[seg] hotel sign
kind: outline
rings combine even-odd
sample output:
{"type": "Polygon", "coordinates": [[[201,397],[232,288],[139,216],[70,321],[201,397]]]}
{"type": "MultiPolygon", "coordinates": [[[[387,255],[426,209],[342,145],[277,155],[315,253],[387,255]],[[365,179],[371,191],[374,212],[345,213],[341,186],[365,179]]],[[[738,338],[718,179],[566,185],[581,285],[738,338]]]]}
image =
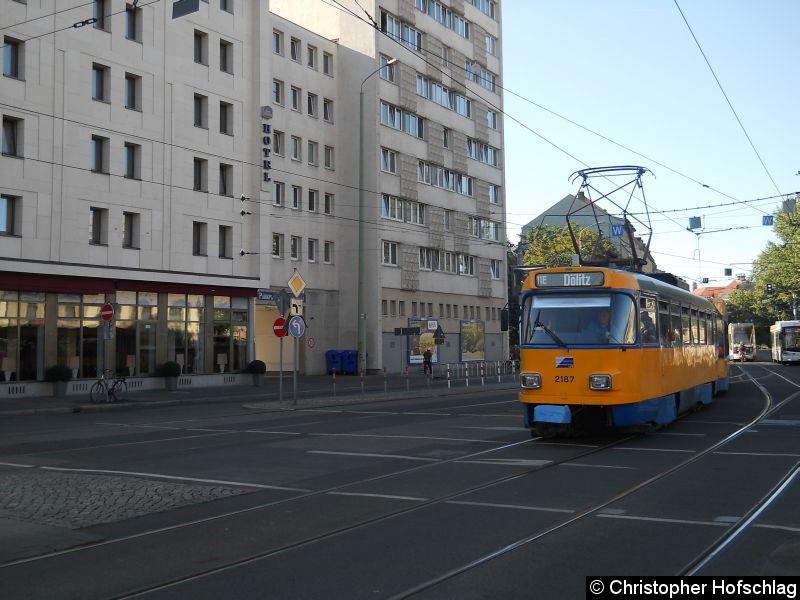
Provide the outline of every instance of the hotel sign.
{"type": "MultiPolygon", "coordinates": [[[[271,168],[271,143],[272,139],[271,137],[272,129],[270,123],[262,123],[262,182],[271,182],[270,172],[271,168]]],[[[270,120],[272,117],[272,109],[268,106],[261,106],[261,118],[264,120],[270,120]]]]}

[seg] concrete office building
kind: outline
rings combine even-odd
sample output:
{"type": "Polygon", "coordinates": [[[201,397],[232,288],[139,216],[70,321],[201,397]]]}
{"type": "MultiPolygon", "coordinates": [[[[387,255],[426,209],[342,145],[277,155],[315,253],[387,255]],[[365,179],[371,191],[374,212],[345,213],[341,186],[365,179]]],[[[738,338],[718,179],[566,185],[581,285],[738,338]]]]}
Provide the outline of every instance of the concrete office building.
{"type": "MultiPolygon", "coordinates": [[[[28,3],[0,0],[5,22],[0,102],[3,124],[0,193],[0,396],[41,393],[46,366],[64,363],[75,371],[74,394],[85,389],[103,366],[133,375],[133,387],[147,387],[159,364],[172,359],[183,365],[182,387],[210,378],[231,383],[252,358],[262,358],[276,371],[280,344],[271,331],[277,309],[256,297],[259,289],[284,290],[295,269],[308,283],[304,299],[295,303],[307,322],[298,369],[315,374],[325,370],[325,349],[357,347],[359,282],[368,290],[369,369],[394,369],[399,339],[389,333],[413,317],[438,319],[455,353],[463,319],[485,322],[488,360],[503,357],[498,313],[505,301],[505,269],[501,115],[472,96],[472,90],[499,108],[500,45],[499,22],[469,3],[447,9],[447,22],[468,24],[473,37],[467,40],[410,3],[374,8],[389,28],[418,26],[419,41],[429,52],[454,53],[448,77],[389,39],[323,3],[214,0],[200,2],[200,11],[172,20],[172,2],[137,4],[113,0],[28,3]],[[371,190],[365,277],[359,277],[359,115],[356,86],[381,64],[382,56],[399,58],[392,68],[365,81],[370,109],[365,118],[366,189],[371,190]],[[105,303],[115,306],[114,320],[107,328],[99,314],[105,303]],[[492,43],[495,55],[475,50],[492,43]]],[[[440,3],[416,2],[427,11],[445,9],[440,3]]],[[[286,368],[293,366],[290,342],[283,357],[286,368]]]]}
{"type": "Polygon", "coordinates": [[[310,1],[272,0],[272,11],[337,43],[339,105],[346,105],[348,121],[337,120],[340,144],[348,161],[363,158],[363,167],[350,162],[345,197],[349,208],[362,201],[364,210],[360,229],[341,248],[347,270],[356,270],[357,233],[363,235],[361,274],[354,283],[365,293],[360,313],[351,293],[352,271],[339,290],[343,339],[351,342],[360,316],[366,332],[367,369],[397,371],[421,362],[424,347],[432,347],[437,362],[483,359],[496,361],[506,356],[506,335],[500,332],[500,311],[506,302],[505,213],[503,187],[502,51],[499,3],[488,0],[383,0],[365,3],[342,0],[334,5],[310,1]],[[395,336],[396,329],[419,324],[422,336],[395,336]],[[433,347],[431,325],[442,327],[445,343],[433,347]],[[363,92],[363,112],[353,113],[359,93],[363,92]],[[356,156],[363,124],[362,157],[356,156]]]}

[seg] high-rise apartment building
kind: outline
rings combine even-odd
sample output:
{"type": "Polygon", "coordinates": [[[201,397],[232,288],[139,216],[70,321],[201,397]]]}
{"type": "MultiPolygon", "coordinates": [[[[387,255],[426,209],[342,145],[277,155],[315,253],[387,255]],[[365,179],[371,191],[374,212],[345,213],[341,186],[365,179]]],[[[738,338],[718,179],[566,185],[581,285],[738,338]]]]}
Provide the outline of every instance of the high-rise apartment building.
{"type": "MultiPolygon", "coordinates": [[[[199,11],[173,20],[171,2],[145,4],[108,0],[29,3],[0,0],[5,22],[0,102],[3,123],[0,193],[0,394],[30,394],[50,364],[67,364],[80,380],[92,378],[105,366],[147,381],[167,359],[181,363],[184,374],[227,380],[255,357],[277,370],[280,345],[271,329],[278,310],[261,291],[283,291],[295,271],[308,283],[303,297],[291,303],[307,322],[298,369],[311,374],[325,370],[325,350],[357,348],[360,313],[370,368],[396,371],[417,360],[437,325],[446,337],[436,357],[443,362],[505,356],[498,312],[505,302],[505,230],[502,159],[502,113],[499,5],[484,1],[450,3],[404,0],[369,7],[381,32],[329,4],[316,1],[202,0],[199,11]],[[422,325],[422,336],[394,336],[395,328],[422,325]],[[107,324],[100,315],[105,303],[114,306],[114,318],[107,324]]],[[[285,352],[284,365],[292,368],[291,352],[285,352]]]]}

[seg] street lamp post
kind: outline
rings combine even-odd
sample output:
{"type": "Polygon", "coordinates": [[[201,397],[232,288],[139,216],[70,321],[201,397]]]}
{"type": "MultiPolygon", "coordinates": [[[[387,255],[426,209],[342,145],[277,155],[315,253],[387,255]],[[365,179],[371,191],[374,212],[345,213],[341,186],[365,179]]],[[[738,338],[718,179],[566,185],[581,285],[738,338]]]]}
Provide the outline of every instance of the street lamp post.
{"type": "Polygon", "coordinates": [[[364,78],[360,86],[359,107],[359,200],[358,223],[358,260],[357,305],[358,331],[357,337],[358,363],[358,369],[360,373],[366,372],[367,361],[366,357],[367,351],[367,307],[365,273],[366,269],[366,259],[365,222],[367,210],[366,189],[364,105],[364,92],[363,87],[368,79],[383,69],[388,67],[396,62],[397,58],[392,58],[384,65],[374,70],[364,78]]]}

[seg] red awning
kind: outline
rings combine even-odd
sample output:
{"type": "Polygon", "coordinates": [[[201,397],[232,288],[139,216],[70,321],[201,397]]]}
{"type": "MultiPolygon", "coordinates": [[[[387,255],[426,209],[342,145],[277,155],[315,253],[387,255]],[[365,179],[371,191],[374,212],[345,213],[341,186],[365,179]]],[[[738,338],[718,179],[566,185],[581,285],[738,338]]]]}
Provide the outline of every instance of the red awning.
{"type": "Polygon", "coordinates": [[[113,293],[118,290],[131,291],[143,291],[169,293],[180,293],[240,297],[256,297],[258,283],[254,282],[254,288],[227,286],[199,285],[170,282],[155,282],[96,278],[0,271],[0,289],[11,291],[31,291],[57,293],[75,293],[88,294],[113,293]]]}

